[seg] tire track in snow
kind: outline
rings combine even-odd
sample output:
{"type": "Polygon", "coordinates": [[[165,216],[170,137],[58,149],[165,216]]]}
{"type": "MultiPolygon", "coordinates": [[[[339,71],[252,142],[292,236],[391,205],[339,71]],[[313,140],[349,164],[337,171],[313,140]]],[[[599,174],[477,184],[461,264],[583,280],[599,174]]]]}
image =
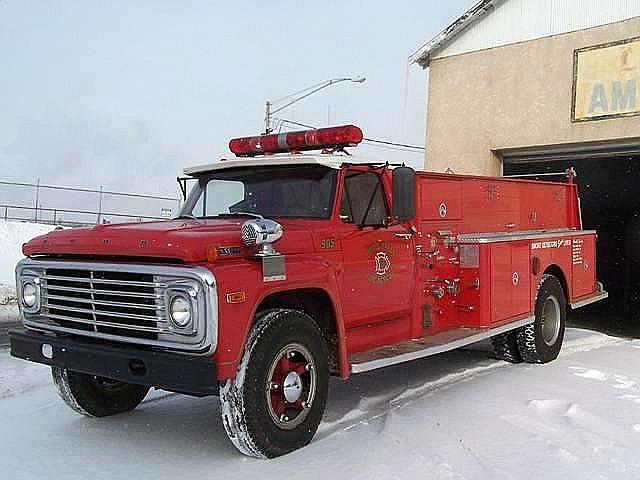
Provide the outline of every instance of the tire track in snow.
{"type": "MultiPolygon", "coordinates": [[[[362,425],[366,425],[414,402],[474,379],[489,375],[503,368],[520,368],[535,367],[535,365],[524,364],[515,365],[488,357],[483,361],[490,363],[480,366],[467,368],[461,371],[453,372],[435,380],[426,382],[416,387],[408,388],[397,394],[388,396],[382,395],[372,401],[368,397],[361,398],[360,404],[372,404],[372,409],[355,408],[347,412],[340,418],[331,422],[323,421],[320,426],[316,435],[316,441],[320,441],[340,433],[345,432],[362,425]]],[[[559,357],[564,358],[575,354],[618,344],[628,343],[628,341],[589,331],[590,336],[566,340],[559,357]]],[[[576,333],[588,331],[579,329],[570,329],[576,333]]],[[[361,375],[376,375],[376,371],[361,375]]],[[[429,361],[422,359],[417,362],[429,361]]],[[[405,365],[411,365],[411,361],[405,365]]],[[[392,368],[402,368],[397,366],[392,368]]]]}

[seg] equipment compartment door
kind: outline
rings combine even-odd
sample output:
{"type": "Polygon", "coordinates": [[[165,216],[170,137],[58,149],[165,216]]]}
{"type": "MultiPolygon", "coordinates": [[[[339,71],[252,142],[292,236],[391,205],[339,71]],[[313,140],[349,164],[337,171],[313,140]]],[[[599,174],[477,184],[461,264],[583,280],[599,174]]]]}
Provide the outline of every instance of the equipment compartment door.
{"type": "Polygon", "coordinates": [[[532,307],[530,295],[531,295],[531,290],[530,286],[531,280],[530,251],[529,242],[513,242],[511,250],[512,266],[511,264],[512,278],[512,308],[511,315],[520,315],[530,312],[532,307]]]}
{"type": "Polygon", "coordinates": [[[573,298],[578,298],[593,293],[595,289],[596,276],[595,259],[595,235],[582,235],[573,237],[572,242],[572,273],[573,285],[572,294],[573,298]]]}
{"type": "Polygon", "coordinates": [[[511,311],[511,280],[511,246],[507,243],[499,243],[491,246],[491,322],[496,322],[508,318],[511,311]]]}
{"type": "Polygon", "coordinates": [[[491,248],[491,323],[499,322],[514,316],[527,313],[531,310],[530,293],[530,276],[529,245],[525,242],[506,242],[493,244],[491,248]]]}

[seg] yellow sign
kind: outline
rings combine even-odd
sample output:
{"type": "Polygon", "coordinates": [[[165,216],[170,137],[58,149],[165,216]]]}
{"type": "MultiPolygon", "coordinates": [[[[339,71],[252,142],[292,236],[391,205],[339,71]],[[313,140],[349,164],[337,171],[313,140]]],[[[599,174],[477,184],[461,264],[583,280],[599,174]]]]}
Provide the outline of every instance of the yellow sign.
{"type": "Polygon", "coordinates": [[[574,67],[573,104],[572,121],[584,121],[640,114],[640,37],[602,45],[575,50],[574,67]]]}

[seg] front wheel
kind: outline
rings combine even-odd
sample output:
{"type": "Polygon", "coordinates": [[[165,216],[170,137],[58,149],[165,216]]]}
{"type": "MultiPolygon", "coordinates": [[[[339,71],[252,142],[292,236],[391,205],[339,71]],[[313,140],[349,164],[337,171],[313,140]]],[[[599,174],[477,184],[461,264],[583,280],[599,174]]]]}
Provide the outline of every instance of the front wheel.
{"type": "Polygon", "coordinates": [[[329,374],[327,348],[320,329],[311,317],[300,311],[288,309],[269,310],[258,315],[235,378],[227,380],[221,387],[220,394],[222,421],[229,438],[239,451],[247,455],[262,458],[270,458],[282,455],[304,446],[310,442],[315,433],[323,415],[327,396],[329,374]]]}
{"type": "Polygon", "coordinates": [[[530,363],[547,363],[557,358],[563,341],[565,329],[567,304],[564,290],[560,282],[555,276],[546,274],[541,279],[536,297],[535,308],[535,322],[525,326],[518,330],[517,337],[518,349],[523,360],[530,363]]]}
{"type": "Polygon", "coordinates": [[[103,417],[125,412],[132,410],[140,404],[147,394],[149,387],[121,382],[101,377],[85,374],[56,367],[52,367],[52,376],[59,395],[71,409],[83,415],[93,417],[103,417]]]}

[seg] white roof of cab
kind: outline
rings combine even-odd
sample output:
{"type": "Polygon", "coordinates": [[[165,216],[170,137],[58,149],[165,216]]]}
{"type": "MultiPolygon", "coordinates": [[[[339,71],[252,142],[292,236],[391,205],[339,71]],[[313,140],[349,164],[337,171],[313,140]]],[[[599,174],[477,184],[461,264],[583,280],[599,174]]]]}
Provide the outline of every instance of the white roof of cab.
{"type": "Polygon", "coordinates": [[[354,156],[325,154],[317,155],[285,154],[283,155],[274,155],[264,156],[235,158],[230,160],[221,160],[214,163],[185,168],[184,173],[191,176],[196,176],[204,173],[227,169],[242,167],[293,165],[319,165],[335,169],[341,168],[343,164],[380,164],[385,162],[376,161],[354,156]]]}

